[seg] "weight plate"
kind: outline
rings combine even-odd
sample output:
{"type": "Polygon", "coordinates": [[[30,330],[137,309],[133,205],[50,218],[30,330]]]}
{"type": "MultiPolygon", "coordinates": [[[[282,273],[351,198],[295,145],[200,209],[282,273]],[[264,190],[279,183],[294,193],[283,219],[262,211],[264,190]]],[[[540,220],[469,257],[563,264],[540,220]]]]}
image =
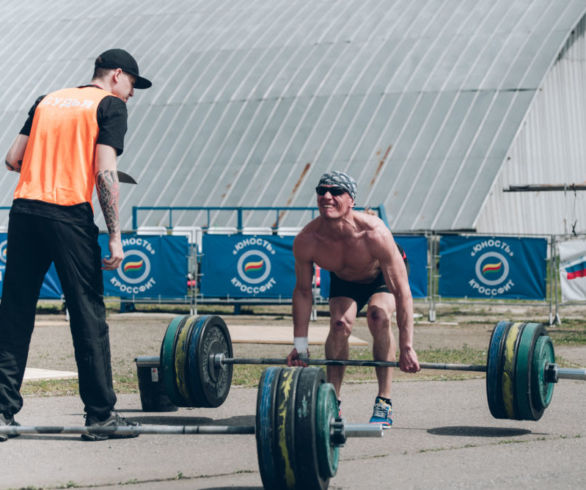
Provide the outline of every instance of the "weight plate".
{"type": "Polygon", "coordinates": [[[533,409],[531,395],[531,358],[534,347],[536,334],[538,336],[542,325],[535,323],[527,323],[524,328],[520,338],[516,361],[515,384],[515,408],[516,418],[520,420],[531,420],[533,417],[533,409]]]}
{"type": "Polygon", "coordinates": [[[274,455],[275,467],[277,471],[277,483],[276,488],[284,488],[291,489],[296,487],[297,483],[297,475],[299,471],[303,471],[303,468],[297,469],[295,458],[295,409],[297,388],[297,384],[302,368],[283,368],[280,374],[277,388],[274,439],[274,455]]]}
{"type": "Polygon", "coordinates": [[[190,406],[190,397],[187,385],[186,373],[187,345],[194,321],[196,317],[190,316],[178,330],[174,353],[174,363],[175,385],[182,403],[178,406],[190,406]]]}
{"type": "Polygon", "coordinates": [[[168,397],[175,406],[181,406],[180,396],[175,385],[174,362],[174,354],[178,331],[187,320],[188,316],[176,316],[171,321],[168,326],[162,342],[160,359],[163,385],[168,397]]]}
{"type": "Polygon", "coordinates": [[[317,401],[317,449],[321,475],[323,479],[334,477],[337,471],[339,459],[339,448],[331,443],[330,428],[331,424],[336,418],[338,413],[336,392],[332,384],[328,383],[319,385],[317,401]]]}
{"type": "Polygon", "coordinates": [[[503,403],[505,410],[506,418],[511,419],[517,418],[515,411],[515,388],[516,358],[520,339],[525,323],[514,323],[509,329],[505,341],[502,364],[502,391],[503,403]]]}
{"type": "Polygon", "coordinates": [[[502,352],[506,335],[512,323],[502,321],[497,323],[492,333],[487,358],[486,386],[488,403],[491,414],[496,418],[506,418],[506,414],[503,401],[501,387],[502,383],[501,368],[502,352]]]}
{"type": "Polygon", "coordinates": [[[260,473],[264,488],[276,488],[278,479],[274,458],[273,446],[275,429],[276,397],[278,382],[282,368],[280,367],[270,367],[262,372],[259,384],[257,395],[255,438],[256,436],[257,453],[260,473]]]}
{"type": "Polygon", "coordinates": [[[206,407],[207,405],[203,391],[201,379],[199,372],[199,362],[198,353],[201,329],[207,318],[206,316],[196,318],[195,322],[194,322],[188,344],[188,351],[186,368],[187,372],[188,387],[190,395],[191,406],[196,407],[206,407]]]}
{"type": "Polygon", "coordinates": [[[308,367],[301,371],[297,385],[295,416],[295,458],[297,469],[296,480],[298,488],[323,490],[329,486],[329,476],[322,477],[320,473],[317,443],[317,401],[319,387],[326,382],[324,369],[316,367],[308,367]]]}
{"type": "Polygon", "coordinates": [[[218,407],[224,402],[228,395],[232,381],[233,365],[228,363],[220,368],[216,368],[212,357],[219,353],[223,354],[228,358],[232,358],[233,354],[232,345],[228,328],[222,319],[218,316],[207,315],[197,318],[195,323],[188,347],[188,359],[187,366],[189,390],[193,406],[204,407],[218,407]]]}
{"type": "Polygon", "coordinates": [[[532,392],[531,393],[535,408],[540,412],[539,419],[543,413],[544,409],[548,407],[552,399],[554,387],[554,383],[548,383],[545,379],[545,371],[546,365],[555,363],[555,356],[553,344],[549,336],[545,335],[540,335],[536,341],[532,362],[531,377],[532,392]]]}

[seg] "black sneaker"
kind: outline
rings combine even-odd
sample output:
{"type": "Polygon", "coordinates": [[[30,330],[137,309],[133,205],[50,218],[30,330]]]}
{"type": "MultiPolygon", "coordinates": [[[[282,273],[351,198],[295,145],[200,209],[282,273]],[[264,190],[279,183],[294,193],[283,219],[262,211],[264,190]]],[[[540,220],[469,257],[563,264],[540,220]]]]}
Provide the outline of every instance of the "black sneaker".
{"type": "MultiPolygon", "coordinates": [[[[0,427],[5,426],[19,426],[20,424],[15,421],[13,417],[7,417],[3,414],[0,413],[0,427]]],[[[17,437],[21,434],[10,434],[0,433],[0,442],[5,442],[8,438],[12,438],[17,437]]]]}
{"type": "Polygon", "coordinates": [[[130,421],[122,417],[117,412],[112,412],[109,418],[101,421],[96,418],[86,414],[86,427],[93,427],[99,430],[92,432],[91,428],[89,433],[80,435],[82,439],[88,441],[100,441],[109,439],[130,438],[138,437],[139,433],[116,433],[116,428],[121,427],[139,427],[140,423],[130,421]],[[99,428],[108,428],[108,431],[101,432],[99,428]]]}

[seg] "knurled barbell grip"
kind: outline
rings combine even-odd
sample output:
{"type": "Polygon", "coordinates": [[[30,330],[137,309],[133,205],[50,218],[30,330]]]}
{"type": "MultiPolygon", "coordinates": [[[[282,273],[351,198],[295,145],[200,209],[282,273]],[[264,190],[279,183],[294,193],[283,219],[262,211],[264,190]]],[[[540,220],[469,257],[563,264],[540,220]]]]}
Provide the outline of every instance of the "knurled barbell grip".
{"type": "MultiPolygon", "coordinates": [[[[357,360],[340,360],[318,359],[305,359],[308,365],[343,366],[382,367],[399,367],[399,363],[395,361],[357,360]]],[[[224,364],[273,365],[287,365],[287,359],[271,358],[227,358],[221,353],[212,356],[212,361],[215,367],[220,367],[224,364]]],[[[442,363],[420,363],[420,368],[426,369],[465,371],[486,372],[486,365],[480,365],[448,364],[442,363]]]]}

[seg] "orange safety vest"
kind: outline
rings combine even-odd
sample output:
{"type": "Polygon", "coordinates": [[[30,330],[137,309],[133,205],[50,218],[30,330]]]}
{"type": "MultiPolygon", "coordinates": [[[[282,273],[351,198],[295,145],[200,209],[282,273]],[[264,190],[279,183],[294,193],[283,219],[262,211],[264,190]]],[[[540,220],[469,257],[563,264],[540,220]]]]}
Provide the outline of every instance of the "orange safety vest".
{"type": "Polygon", "coordinates": [[[92,196],[95,183],[94,161],[99,128],[97,118],[97,108],[103,98],[113,94],[96,87],[63,89],[49,94],[37,105],[23,159],[19,181],[14,194],[15,199],[20,198],[42,201],[65,206],[69,206],[87,202],[92,206],[92,196]]]}

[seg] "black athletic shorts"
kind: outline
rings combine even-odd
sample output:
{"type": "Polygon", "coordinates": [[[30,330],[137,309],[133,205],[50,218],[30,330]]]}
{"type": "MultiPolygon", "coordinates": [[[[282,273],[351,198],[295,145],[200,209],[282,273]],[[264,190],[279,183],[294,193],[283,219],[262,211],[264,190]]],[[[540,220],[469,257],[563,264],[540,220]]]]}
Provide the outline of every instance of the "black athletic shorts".
{"type": "MultiPolygon", "coordinates": [[[[357,312],[359,312],[369,300],[372,295],[381,292],[386,292],[390,293],[386,285],[382,271],[380,271],[376,278],[369,283],[358,283],[341,279],[334,273],[330,271],[330,298],[339,297],[348,297],[357,302],[357,312]]],[[[404,260],[408,273],[409,267],[406,255],[402,248],[398,246],[400,252],[404,260]]]]}

